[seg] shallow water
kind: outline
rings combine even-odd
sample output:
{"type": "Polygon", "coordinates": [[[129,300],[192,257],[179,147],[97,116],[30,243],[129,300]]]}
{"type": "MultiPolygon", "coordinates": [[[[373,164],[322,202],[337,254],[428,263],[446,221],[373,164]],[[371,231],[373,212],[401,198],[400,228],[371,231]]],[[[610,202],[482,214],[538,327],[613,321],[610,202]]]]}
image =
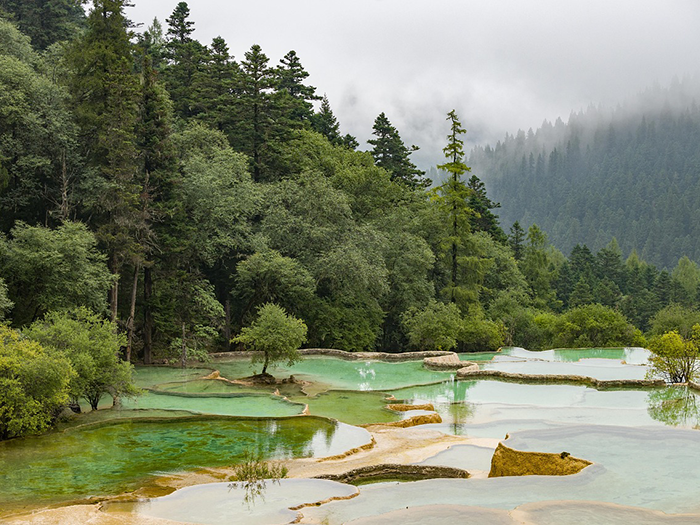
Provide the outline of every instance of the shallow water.
{"type": "Polygon", "coordinates": [[[624,364],[620,361],[609,359],[588,358],[578,361],[568,361],[506,360],[486,362],[482,364],[482,369],[489,370],[498,370],[511,373],[530,375],[542,374],[549,375],[573,375],[590,377],[603,380],[620,379],[645,379],[647,371],[647,366],[624,364]]]}
{"type": "Polygon", "coordinates": [[[634,347],[618,348],[594,348],[572,349],[554,349],[542,351],[529,351],[523,348],[517,347],[507,347],[502,349],[496,356],[500,355],[526,359],[536,359],[550,361],[574,362],[584,359],[609,359],[613,360],[624,361],[629,364],[643,365],[647,363],[650,352],[643,348],[634,347]]]}
{"type": "MultiPolygon", "coordinates": [[[[453,373],[432,371],[423,367],[422,361],[413,361],[393,363],[377,361],[351,361],[328,357],[308,357],[291,367],[281,366],[270,368],[269,372],[279,378],[294,375],[296,379],[315,382],[328,386],[328,389],[367,391],[378,391],[389,390],[417,384],[424,384],[441,381],[453,375],[453,373]]],[[[236,358],[222,358],[211,362],[226,379],[234,379],[250,375],[251,371],[249,361],[236,358]]]]}
{"type": "Polygon", "coordinates": [[[118,512],[133,512],[140,515],[207,525],[232,524],[259,525],[280,525],[289,523],[297,518],[297,512],[289,510],[288,507],[320,501],[333,497],[347,497],[357,493],[356,487],[325,480],[295,479],[283,479],[276,482],[267,479],[261,496],[256,497],[251,505],[245,499],[246,491],[240,487],[232,488],[229,483],[214,483],[183,488],[167,496],[136,503],[120,503],[107,505],[105,511],[109,513],[118,512]]]}
{"type": "Polygon", "coordinates": [[[233,464],[241,460],[248,451],[261,454],[265,458],[279,458],[334,455],[370,442],[370,435],[363,429],[315,417],[297,417],[278,419],[202,418],[192,418],[157,421],[137,420],[106,425],[78,428],[37,437],[12,440],[0,443],[0,463],[2,470],[0,477],[0,508],[5,510],[24,504],[33,506],[95,495],[116,494],[139,487],[152,476],[162,473],[233,464]]]}
{"type": "Polygon", "coordinates": [[[509,510],[529,502],[557,500],[599,501],[658,510],[669,513],[700,513],[700,433],[687,430],[588,426],[526,431],[514,435],[506,443],[516,449],[559,453],[566,451],[577,457],[593,460],[595,464],[572,476],[533,476],[481,479],[429,480],[410,483],[384,483],[363,488],[359,497],[348,501],[334,502],[317,509],[306,510],[304,514],[319,521],[326,519],[328,523],[346,523],[361,517],[374,516],[405,508],[408,501],[411,506],[443,504],[466,505],[509,510]]]}

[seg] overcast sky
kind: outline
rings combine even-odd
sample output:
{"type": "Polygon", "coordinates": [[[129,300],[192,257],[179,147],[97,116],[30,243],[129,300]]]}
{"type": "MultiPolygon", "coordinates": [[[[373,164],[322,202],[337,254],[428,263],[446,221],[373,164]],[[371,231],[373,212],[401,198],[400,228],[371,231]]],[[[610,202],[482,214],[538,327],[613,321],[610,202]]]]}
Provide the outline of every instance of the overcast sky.
{"type": "MultiPolygon", "coordinates": [[[[224,37],[237,61],[256,42],[275,64],[288,50],[295,49],[320,94],[326,93],[343,132],[355,135],[364,149],[375,117],[383,110],[408,144],[417,144],[421,149],[413,158],[424,169],[440,159],[448,128],[443,117],[454,107],[468,131],[467,143],[493,143],[507,132],[538,127],[544,119],[568,118],[569,112],[595,104],[613,105],[657,82],[666,86],[674,76],[696,75],[700,69],[700,1],[692,0],[364,0],[345,1],[327,0],[190,0],[189,5],[197,39],[206,45],[217,35],[224,37]]],[[[147,23],[156,16],[164,23],[178,2],[174,0],[132,0],[137,4],[127,12],[133,21],[147,23]]]]}

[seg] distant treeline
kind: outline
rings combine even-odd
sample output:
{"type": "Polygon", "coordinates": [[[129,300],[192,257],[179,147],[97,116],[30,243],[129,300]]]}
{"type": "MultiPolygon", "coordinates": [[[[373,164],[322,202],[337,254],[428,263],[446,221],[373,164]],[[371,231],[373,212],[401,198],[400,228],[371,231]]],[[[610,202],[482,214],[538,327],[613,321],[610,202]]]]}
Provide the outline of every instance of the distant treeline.
{"type": "Polygon", "coordinates": [[[538,129],[507,136],[494,147],[478,147],[471,152],[470,164],[503,207],[502,218],[507,225],[517,221],[526,227],[534,222],[547,231],[553,243],[567,254],[578,243],[584,243],[598,251],[615,236],[626,254],[636,249],[640,257],[662,267],[673,268],[683,255],[700,261],[700,109],[696,103],[700,90],[699,79],[686,79],[663,89],[657,86],[639,95],[635,100],[608,112],[594,107],[571,115],[566,124],[560,118],[553,124],[546,122],[538,129]]]}

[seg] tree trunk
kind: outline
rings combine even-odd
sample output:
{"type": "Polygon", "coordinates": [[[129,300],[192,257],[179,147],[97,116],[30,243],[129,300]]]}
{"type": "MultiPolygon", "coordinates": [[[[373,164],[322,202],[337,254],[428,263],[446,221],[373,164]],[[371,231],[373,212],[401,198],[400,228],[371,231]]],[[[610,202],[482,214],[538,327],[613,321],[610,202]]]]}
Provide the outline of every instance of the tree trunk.
{"type": "Polygon", "coordinates": [[[224,305],[225,305],[225,318],[223,330],[225,350],[227,351],[230,350],[231,344],[231,303],[230,298],[227,293],[224,305]]]}
{"type": "Polygon", "coordinates": [[[183,321],[182,325],[181,354],[181,367],[184,368],[186,367],[187,352],[186,349],[186,325],[183,321]]]}
{"type": "Polygon", "coordinates": [[[150,365],[152,361],[152,349],[153,327],[154,324],[151,306],[151,301],[153,292],[152,269],[146,266],[144,269],[144,336],[144,364],[150,365]]]}
{"type": "Polygon", "coordinates": [[[138,279],[140,271],[140,265],[138,262],[134,267],[134,274],[130,302],[130,311],[127,323],[127,338],[126,361],[131,362],[132,347],[133,343],[135,327],[135,314],[136,302],[138,283],[138,279]]]}
{"type": "Polygon", "coordinates": [[[70,213],[69,200],[68,196],[69,190],[69,182],[67,172],[66,152],[65,149],[62,153],[62,169],[61,192],[61,203],[59,209],[59,216],[62,222],[64,222],[68,220],[70,213]]]}
{"type": "Polygon", "coordinates": [[[119,286],[117,257],[116,254],[113,254],[110,263],[110,268],[111,272],[115,277],[114,283],[110,292],[110,301],[111,321],[116,323],[118,312],[118,300],[119,286]]]}
{"type": "Polygon", "coordinates": [[[261,374],[266,374],[268,365],[269,363],[269,356],[267,352],[265,352],[264,355],[264,363],[263,368],[261,374]]]}

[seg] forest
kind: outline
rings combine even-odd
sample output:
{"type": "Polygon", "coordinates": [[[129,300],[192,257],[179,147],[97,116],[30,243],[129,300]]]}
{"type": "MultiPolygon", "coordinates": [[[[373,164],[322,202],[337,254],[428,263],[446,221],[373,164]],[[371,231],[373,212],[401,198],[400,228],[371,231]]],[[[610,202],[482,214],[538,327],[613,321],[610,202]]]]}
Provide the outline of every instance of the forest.
{"type": "Polygon", "coordinates": [[[615,236],[626,254],[636,249],[642,258],[663,268],[672,269],[683,255],[700,261],[700,247],[696,241],[700,233],[699,199],[700,191],[700,153],[697,146],[700,136],[700,111],[696,102],[700,89],[700,78],[687,77],[680,80],[676,79],[667,87],[654,85],[611,110],[594,106],[571,114],[566,124],[561,118],[552,123],[546,120],[538,130],[518,131],[492,146],[477,147],[470,152],[469,162],[503,206],[502,215],[507,224],[517,221],[525,227],[535,223],[548,232],[553,243],[567,254],[578,243],[584,243],[594,250],[602,248],[615,236]]]}
{"type": "MultiPolygon", "coordinates": [[[[410,159],[415,147],[406,145],[386,114],[378,114],[362,152],[358,138],[342,133],[328,98],[306,82],[309,74],[293,49],[275,63],[255,44],[236,58],[222,37],[204,45],[192,37],[195,27],[186,2],[179,2],[163,25],[157,20],[137,33],[124,0],[97,0],[87,15],[77,1],[0,0],[0,322],[0,380],[11,386],[16,407],[35,395],[27,386],[41,373],[50,392],[46,406],[81,397],[95,401],[103,393],[132,393],[128,362],[156,363],[206,359],[208,352],[244,349],[240,335],[266,306],[273,303],[308,326],[305,346],[360,351],[450,350],[479,351],[514,345],[531,348],[644,345],[644,336],[677,329],[686,334],[697,321],[700,287],[697,238],[698,214],[697,160],[698,109],[619,121],[590,135],[585,119],[597,122],[590,112],[528,134],[519,133],[493,148],[476,149],[467,161],[459,115],[445,107],[444,183],[435,186],[410,159]],[[490,183],[503,208],[488,195],[481,175],[500,172],[490,183]],[[598,209],[577,202],[593,191],[598,209]],[[659,192],[660,180],[673,177],[672,190],[659,192]],[[667,158],[658,158],[658,148],[667,148],[667,158]],[[509,219],[502,227],[497,213],[509,219]]],[[[0,438],[41,428],[27,421],[25,428],[0,427],[0,438]]]]}

